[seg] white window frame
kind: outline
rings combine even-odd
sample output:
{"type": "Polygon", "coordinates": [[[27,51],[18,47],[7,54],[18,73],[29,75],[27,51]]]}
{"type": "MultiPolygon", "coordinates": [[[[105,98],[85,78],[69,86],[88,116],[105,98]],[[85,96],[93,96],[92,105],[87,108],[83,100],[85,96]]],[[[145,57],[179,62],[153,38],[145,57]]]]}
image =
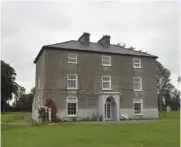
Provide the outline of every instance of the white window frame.
{"type": "Polygon", "coordinates": [[[67,74],[67,85],[67,89],[78,89],[78,78],[77,74],[67,74]],[[75,80],[76,82],[76,87],[68,87],[69,86],[68,81],[71,80],[75,80]],[[74,79],[69,79],[69,75],[70,77],[71,75],[77,77],[74,79]]]}
{"type": "Polygon", "coordinates": [[[77,64],[77,54],[72,53],[68,53],[68,63],[75,64],[77,64]],[[69,60],[75,60],[75,62],[71,61],[69,60]],[[71,55],[75,56],[76,57],[71,57],[71,55]]]}
{"type": "Polygon", "coordinates": [[[111,76],[102,76],[102,90],[112,90],[111,88],[111,84],[112,80],[111,82],[111,76]],[[104,82],[109,82],[109,88],[104,88],[103,85],[104,82]],[[109,80],[108,81],[104,81],[103,78],[109,78],[109,80]]]}
{"type": "Polygon", "coordinates": [[[141,59],[137,58],[133,58],[133,68],[142,68],[141,61],[141,59]],[[139,61],[139,63],[135,63],[135,61],[139,61]],[[134,65],[137,64],[138,64],[138,66],[134,65]]]}
{"type": "MultiPolygon", "coordinates": [[[[142,78],[140,77],[133,77],[133,87],[134,91],[142,91],[142,78]],[[135,89],[135,79],[138,78],[140,79],[140,89],[135,89]]],[[[137,83],[138,83],[138,82],[137,81],[137,83]]]]}
{"type": "Polygon", "coordinates": [[[67,96],[67,108],[66,113],[67,111],[67,117],[73,117],[77,116],[78,110],[78,98],[73,96],[69,96],[68,98],[67,96]],[[75,114],[71,115],[73,114],[68,114],[68,104],[71,103],[69,99],[72,99],[70,98],[75,99],[76,107],[76,114],[75,114]]]}
{"type": "Polygon", "coordinates": [[[142,98],[138,100],[135,99],[133,105],[134,115],[143,115],[143,103],[142,98]],[[136,112],[135,109],[135,103],[141,104],[140,105],[140,110],[141,108],[140,113],[134,113],[136,112]]]}
{"type": "Polygon", "coordinates": [[[102,55],[102,66],[111,66],[111,56],[102,55]],[[107,65],[105,62],[105,58],[104,60],[105,57],[108,58],[108,62],[109,62],[107,65]]]}

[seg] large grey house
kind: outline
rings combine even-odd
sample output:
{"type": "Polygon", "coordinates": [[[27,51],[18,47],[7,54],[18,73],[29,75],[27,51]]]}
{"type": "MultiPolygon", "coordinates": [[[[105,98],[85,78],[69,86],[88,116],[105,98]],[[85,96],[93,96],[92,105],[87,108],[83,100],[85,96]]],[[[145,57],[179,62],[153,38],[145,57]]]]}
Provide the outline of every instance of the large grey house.
{"type": "Polygon", "coordinates": [[[91,118],[93,116],[102,117],[103,121],[110,120],[120,120],[120,115],[126,114],[130,117],[137,117],[137,116],[149,118],[158,118],[158,106],[156,80],[156,59],[159,57],[142,52],[124,48],[119,46],[110,44],[110,36],[106,35],[101,38],[97,43],[90,42],[90,33],[85,33],[77,40],[72,40],[65,42],[43,46],[34,61],[36,65],[36,82],[35,86],[36,90],[33,105],[33,110],[32,115],[33,119],[37,119],[37,110],[40,105],[45,105],[46,99],[53,100],[57,109],[57,116],[61,119],[72,119],[72,117],[76,117],[78,119],[83,119],[87,117],[91,118]]]}

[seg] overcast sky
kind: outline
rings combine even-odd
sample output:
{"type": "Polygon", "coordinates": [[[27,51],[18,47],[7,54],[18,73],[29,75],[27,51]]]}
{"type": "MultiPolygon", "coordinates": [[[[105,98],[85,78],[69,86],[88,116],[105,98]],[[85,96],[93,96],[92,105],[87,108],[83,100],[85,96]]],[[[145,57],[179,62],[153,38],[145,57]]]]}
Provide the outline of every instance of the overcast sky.
{"type": "Polygon", "coordinates": [[[181,64],[179,46],[179,13],[180,6],[179,2],[133,2],[126,3],[124,2],[36,2],[31,2],[3,2],[1,10],[2,14],[1,33],[2,40],[1,44],[2,44],[1,56],[3,60],[11,65],[17,71],[17,82],[26,88],[28,93],[35,83],[35,65],[33,61],[43,45],[57,43],[69,40],[77,40],[83,32],[89,32],[91,35],[91,41],[96,42],[104,35],[111,35],[111,44],[116,44],[119,42],[124,42],[128,45],[159,56],[159,60],[164,66],[170,70],[172,74],[171,78],[174,85],[179,88],[177,81],[180,71],[179,61],[181,64]]]}

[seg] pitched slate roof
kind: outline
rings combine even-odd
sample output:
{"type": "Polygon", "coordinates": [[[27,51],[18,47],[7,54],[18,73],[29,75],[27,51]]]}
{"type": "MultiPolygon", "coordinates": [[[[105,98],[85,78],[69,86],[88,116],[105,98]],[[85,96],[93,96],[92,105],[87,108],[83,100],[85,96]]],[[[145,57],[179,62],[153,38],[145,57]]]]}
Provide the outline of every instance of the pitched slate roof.
{"type": "Polygon", "coordinates": [[[113,45],[112,44],[108,47],[102,46],[101,44],[97,43],[90,42],[89,44],[84,44],[78,41],[72,40],[69,41],[60,43],[49,45],[47,45],[43,46],[39,53],[34,61],[34,63],[36,63],[44,49],[49,49],[66,50],[84,51],[93,52],[105,53],[112,54],[116,54],[127,55],[138,56],[154,58],[159,58],[156,56],[152,55],[142,52],[128,49],[120,47],[121,46],[113,45]]]}

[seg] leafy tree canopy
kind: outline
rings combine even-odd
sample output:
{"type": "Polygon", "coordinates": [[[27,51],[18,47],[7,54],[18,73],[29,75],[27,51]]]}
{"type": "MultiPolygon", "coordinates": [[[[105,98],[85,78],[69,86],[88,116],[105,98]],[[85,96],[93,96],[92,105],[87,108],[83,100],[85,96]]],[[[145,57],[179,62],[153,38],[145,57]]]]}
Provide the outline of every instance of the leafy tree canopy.
{"type": "Polygon", "coordinates": [[[1,109],[4,110],[9,100],[11,100],[13,96],[13,94],[15,94],[17,90],[17,83],[15,81],[16,77],[16,73],[13,67],[12,67],[7,63],[5,63],[5,62],[1,60],[1,109]]]}

